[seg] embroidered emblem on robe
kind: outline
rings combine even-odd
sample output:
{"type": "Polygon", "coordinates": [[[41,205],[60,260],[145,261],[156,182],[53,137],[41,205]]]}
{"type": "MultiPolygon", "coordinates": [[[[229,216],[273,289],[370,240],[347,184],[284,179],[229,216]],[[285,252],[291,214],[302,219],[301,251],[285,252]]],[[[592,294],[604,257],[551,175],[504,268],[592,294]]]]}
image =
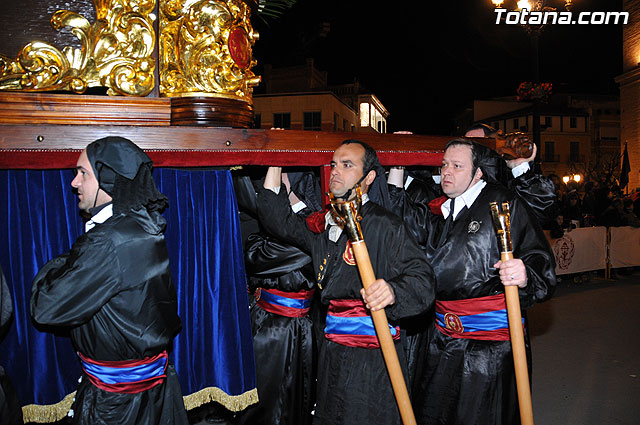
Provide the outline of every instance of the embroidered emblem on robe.
{"type": "Polygon", "coordinates": [[[459,317],[455,314],[451,313],[446,313],[444,317],[444,321],[446,328],[447,328],[455,332],[462,333],[464,330],[464,328],[459,317]]]}
{"type": "Polygon", "coordinates": [[[353,252],[350,241],[348,241],[344,252],[342,257],[346,264],[350,265],[351,266],[355,266],[356,264],[355,258],[353,252]]]}
{"type": "Polygon", "coordinates": [[[468,233],[476,233],[480,228],[481,221],[479,222],[474,220],[470,222],[468,226],[468,233]]]}

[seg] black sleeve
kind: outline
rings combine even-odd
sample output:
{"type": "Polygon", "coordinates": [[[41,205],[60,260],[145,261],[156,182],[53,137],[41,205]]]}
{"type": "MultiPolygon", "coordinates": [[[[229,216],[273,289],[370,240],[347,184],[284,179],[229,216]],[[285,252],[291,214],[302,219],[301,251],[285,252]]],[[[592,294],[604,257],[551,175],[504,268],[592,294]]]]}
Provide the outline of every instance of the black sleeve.
{"type": "Polygon", "coordinates": [[[403,219],[409,230],[420,246],[427,246],[429,230],[428,229],[428,221],[430,212],[427,198],[414,200],[409,196],[403,188],[399,188],[395,186],[390,185],[391,211],[403,219]]]}
{"type": "Polygon", "coordinates": [[[527,272],[527,287],[519,290],[521,307],[526,308],[551,297],[556,287],[555,258],[549,244],[540,226],[536,221],[528,205],[523,205],[521,199],[517,198],[511,202],[515,206],[511,210],[511,232],[514,256],[524,262],[527,272]]]}
{"type": "Polygon", "coordinates": [[[284,242],[295,246],[308,253],[311,253],[316,235],[307,228],[305,219],[293,213],[291,209],[287,196],[287,192],[283,184],[278,194],[269,189],[259,188],[258,193],[257,204],[258,216],[260,223],[268,233],[284,242]]]}
{"type": "Polygon", "coordinates": [[[535,217],[541,224],[554,219],[557,212],[557,198],[555,192],[555,186],[550,178],[536,173],[531,169],[519,177],[512,179],[509,183],[509,188],[518,194],[518,196],[528,204],[532,211],[535,217]]]}
{"type": "Polygon", "coordinates": [[[35,277],[32,288],[31,305],[31,315],[36,323],[59,326],[76,326],[87,322],[112,297],[119,291],[122,280],[119,261],[111,240],[99,233],[82,235],[69,252],[53,259],[43,266],[35,277]]]}
{"type": "Polygon", "coordinates": [[[247,274],[254,276],[260,277],[271,276],[269,277],[280,276],[301,268],[311,262],[311,258],[299,249],[291,245],[285,244],[269,236],[258,233],[249,236],[247,240],[245,254],[246,266],[247,274]]]}

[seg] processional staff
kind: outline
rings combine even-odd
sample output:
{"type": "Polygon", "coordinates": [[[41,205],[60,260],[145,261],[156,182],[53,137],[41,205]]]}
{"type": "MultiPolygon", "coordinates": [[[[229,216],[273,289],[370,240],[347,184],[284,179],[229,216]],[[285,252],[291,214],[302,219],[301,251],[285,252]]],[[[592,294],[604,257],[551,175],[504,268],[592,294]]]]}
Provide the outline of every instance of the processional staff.
{"type": "MultiPolygon", "coordinates": [[[[522,425],[534,425],[529,377],[524,340],[524,334],[518,288],[517,286],[505,286],[505,293],[510,335],[514,364],[521,422],[522,425]]],[[[505,262],[514,258],[512,250],[510,231],[510,215],[508,202],[502,202],[502,214],[497,203],[491,201],[490,206],[494,224],[496,230],[501,252],[501,261],[505,262]]]]}
{"type": "MultiPolygon", "coordinates": [[[[363,286],[366,290],[376,279],[359,222],[362,218],[359,214],[362,201],[362,192],[359,184],[356,188],[356,198],[351,201],[338,201],[331,192],[328,193],[335,220],[346,229],[348,234],[363,286]]],[[[409,395],[390,330],[388,320],[384,309],[371,311],[371,315],[395,396],[402,420],[404,425],[415,425],[416,421],[409,397],[409,395]]]]}

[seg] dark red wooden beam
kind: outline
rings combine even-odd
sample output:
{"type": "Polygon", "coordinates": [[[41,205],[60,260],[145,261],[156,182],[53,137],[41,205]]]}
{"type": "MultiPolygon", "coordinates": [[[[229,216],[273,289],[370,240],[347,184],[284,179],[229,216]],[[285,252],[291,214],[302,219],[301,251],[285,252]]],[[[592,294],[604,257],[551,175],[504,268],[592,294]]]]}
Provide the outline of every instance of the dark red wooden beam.
{"type": "Polygon", "coordinates": [[[259,130],[206,127],[157,126],[43,125],[26,125],[0,124],[0,168],[34,168],[45,169],[74,167],[79,153],[90,141],[107,136],[118,136],[127,137],[144,149],[159,167],[226,166],[243,165],[318,166],[328,164],[336,147],[345,139],[354,138],[368,143],[377,150],[382,165],[414,165],[437,166],[441,163],[443,145],[452,137],[446,136],[426,136],[397,134],[325,132],[282,130],[259,130]]]}

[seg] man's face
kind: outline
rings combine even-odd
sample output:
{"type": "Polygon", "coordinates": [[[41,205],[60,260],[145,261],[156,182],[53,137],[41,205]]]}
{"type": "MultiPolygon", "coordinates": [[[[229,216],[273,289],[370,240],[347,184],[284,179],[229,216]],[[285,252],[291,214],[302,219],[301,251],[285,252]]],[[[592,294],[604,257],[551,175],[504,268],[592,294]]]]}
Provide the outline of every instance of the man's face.
{"type": "MultiPolygon", "coordinates": [[[[334,196],[341,197],[361,179],[363,175],[363,160],[365,152],[364,147],[356,143],[352,143],[339,146],[334,153],[331,165],[331,171],[329,183],[329,187],[334,196]]],[[[369,176],[363,182],[363,194],[366,190],[369,183],[369,176]]],[[[355,190],[351,195],[349,199],[353,199],[355,196],[355,190]]]]}
{"type": "Polygon", "coordinates": [[[450,198],[454,198],[459,196],[480,180],[482,173],[478,168],[472,179],[473,165],[471,146],[462,145],[453,145],[446,150],[442,161],[441,173],[441,186],[444,193],[450,198]]]}
{"type": "Polygon", "coordinates": [[[70,184],[77,190],[79,201],[78,206],[80,210],[87,211],[95,206],[101,205],[111,201],[111,197],[99,187],[98,181],[94,174],[93,169],[89,161],[85,150],[83,150],[77,162],[76,171],[78,172],[70,184]]]}

